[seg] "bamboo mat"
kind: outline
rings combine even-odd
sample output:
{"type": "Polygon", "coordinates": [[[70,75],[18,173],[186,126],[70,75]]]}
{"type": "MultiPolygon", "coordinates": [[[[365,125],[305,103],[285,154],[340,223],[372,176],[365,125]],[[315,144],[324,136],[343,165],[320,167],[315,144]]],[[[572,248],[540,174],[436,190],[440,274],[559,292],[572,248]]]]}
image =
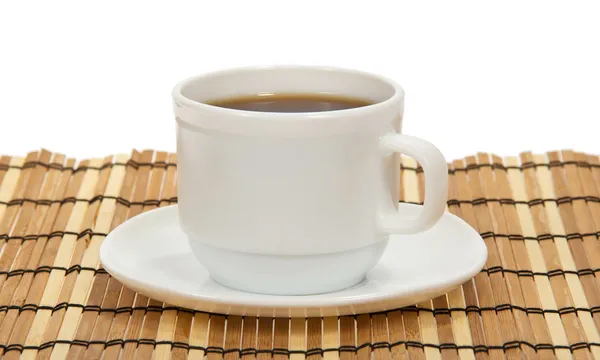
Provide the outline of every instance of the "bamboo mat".
{"type": "MultiPolygon", "coordinates": [[[[320,318],[264,318],[228,316],[178,308],[135,293],[108,275],[98,264],[98,249],[106,234],[126,219],[150,209],[176,203],[176,155],[150,151],[79,161],[43,150],[20,157],[0,157],[0,354],[7,359],[118,359],[201,359],[272,358],[283,359],[483,359],[520,358],[600,359],[600,166],[599,157],[568,151],[536,155],[528,153],[504,159],[484,153],[449,163],[449,211],[463,218],[483,235],[490,254],[484,270],[458,289],[429,301],[382,313],[320,318]]],[[[403,159],[400,201],[420,203],[423,195],[423,174],[411,158],[403,159]]]]}

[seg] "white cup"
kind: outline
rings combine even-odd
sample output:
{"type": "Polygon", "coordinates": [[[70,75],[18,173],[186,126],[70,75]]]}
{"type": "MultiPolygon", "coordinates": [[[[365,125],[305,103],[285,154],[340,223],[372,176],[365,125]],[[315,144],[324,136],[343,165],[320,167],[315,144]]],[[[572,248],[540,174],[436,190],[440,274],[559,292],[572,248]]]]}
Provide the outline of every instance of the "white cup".
{"type": "Polygon", "coordinates": [[[445,158],[434,146],[423,140],[401,134],[404,96],[403,89],[392,81],[372,74],[339,68],[299,66],[265,66],[234,69],[211,73],[188,79],[178,84],[172,92],[177,128],[179,222],[195,255],[216,281],[226,286],[257,293],[292,295],[322,293],[349,287],[361,281],[383,254],[390,234],[424,232],[436,223],[445,210],[447,191],[447,170],[445,158]],[[234,110],[208,105],[210,101],[267,92],[272,93],[327,93],[370,100],[375,104],[353,109],[306,113],[275,113],[234,110]],[[407,218],[397,211],[398,205],[400,152],[412,157],[423,167],[425,178],[425,202],[419,217],[414,219],[407,218]]]}

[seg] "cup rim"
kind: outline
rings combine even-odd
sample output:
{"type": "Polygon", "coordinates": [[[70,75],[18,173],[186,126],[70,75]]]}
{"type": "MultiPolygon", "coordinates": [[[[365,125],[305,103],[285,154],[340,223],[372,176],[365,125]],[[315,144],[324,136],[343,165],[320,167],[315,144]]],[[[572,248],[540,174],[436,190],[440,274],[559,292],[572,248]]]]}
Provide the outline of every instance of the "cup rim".
{"type": "Polygon", "coordinates": [[[172,91],[172,97],[176,106],[180,107],[184,106],[198,111],[211,112],[215,114],[240,116],[243,117],[259,117],[271,120],[277,120],[288,121],[292,119],[322,118],[329,117],[350,116],[354,115],[380,111],[388,108],[404,98],[404,90],[398,83],[384,76],[365,71],[341,67],[331,66],[299,65],[287,65],[261,65],[238,67],[233,67],[215,71],[208,72],[198,75],[189,77],[176,84],[172,91]],[[272,112],[254,111],[225,108],[208,104],[204,102],[193,100],[183,95],[183,89],[187,86],[195,82],[214,76],[220,76],[233,75],[239,73],[265,70],[303,70],[332,71],[357,76],[368,77],[392,87],[394,91],[392,95],[384,100],[368,105],[360,107],[347,109],[312,112],[272,112]]]}

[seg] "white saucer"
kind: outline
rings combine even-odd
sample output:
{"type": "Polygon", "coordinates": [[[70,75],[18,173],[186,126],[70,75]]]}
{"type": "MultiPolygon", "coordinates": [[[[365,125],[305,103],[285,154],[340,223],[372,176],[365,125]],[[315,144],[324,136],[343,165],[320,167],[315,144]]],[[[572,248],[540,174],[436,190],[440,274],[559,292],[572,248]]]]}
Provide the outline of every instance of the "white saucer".
{"type": "MultiPolygon", "coordinates": [[[[203,311],[239,315],[274,316],[328,316],[383,311],[414,304],[445,293],[468,280],[481,270],[487,258],[487,249],[480,235],[461,219],[447,212],[434,228],[426,232],[414,235],[392,235],[383,257],[362,282],[350,288],[326,294],[295,296],[264,295],[244,292],[225,287],[213,281],[191,252],[185,235],[178,225],[177,209],[175,205],[150,211],[130,219],[111,232],[104,241],[100,250],[100,260],[107,271],[125,285],[142,294],[169,304],[203,311]]],[[[401,212],[410,216],[420,212],[420,205],[400,204],[401,212]]]]}

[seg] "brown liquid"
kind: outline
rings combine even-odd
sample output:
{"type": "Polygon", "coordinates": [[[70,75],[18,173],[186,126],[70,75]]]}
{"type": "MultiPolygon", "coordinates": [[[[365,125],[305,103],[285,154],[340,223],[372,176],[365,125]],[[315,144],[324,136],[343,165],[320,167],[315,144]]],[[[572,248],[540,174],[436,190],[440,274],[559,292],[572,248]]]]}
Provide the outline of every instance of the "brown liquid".
{"type": "Polygon", "coordinates": [[[373,104],[373,102],[367,100],[329,94],[315,94],[265,94],[249,95],[211,101],[207,102],[210,105],[231,109],[262,112],[277,112],[286,113],[309,112],[318,112],[349,109],[361,107],[373,104]]]}

